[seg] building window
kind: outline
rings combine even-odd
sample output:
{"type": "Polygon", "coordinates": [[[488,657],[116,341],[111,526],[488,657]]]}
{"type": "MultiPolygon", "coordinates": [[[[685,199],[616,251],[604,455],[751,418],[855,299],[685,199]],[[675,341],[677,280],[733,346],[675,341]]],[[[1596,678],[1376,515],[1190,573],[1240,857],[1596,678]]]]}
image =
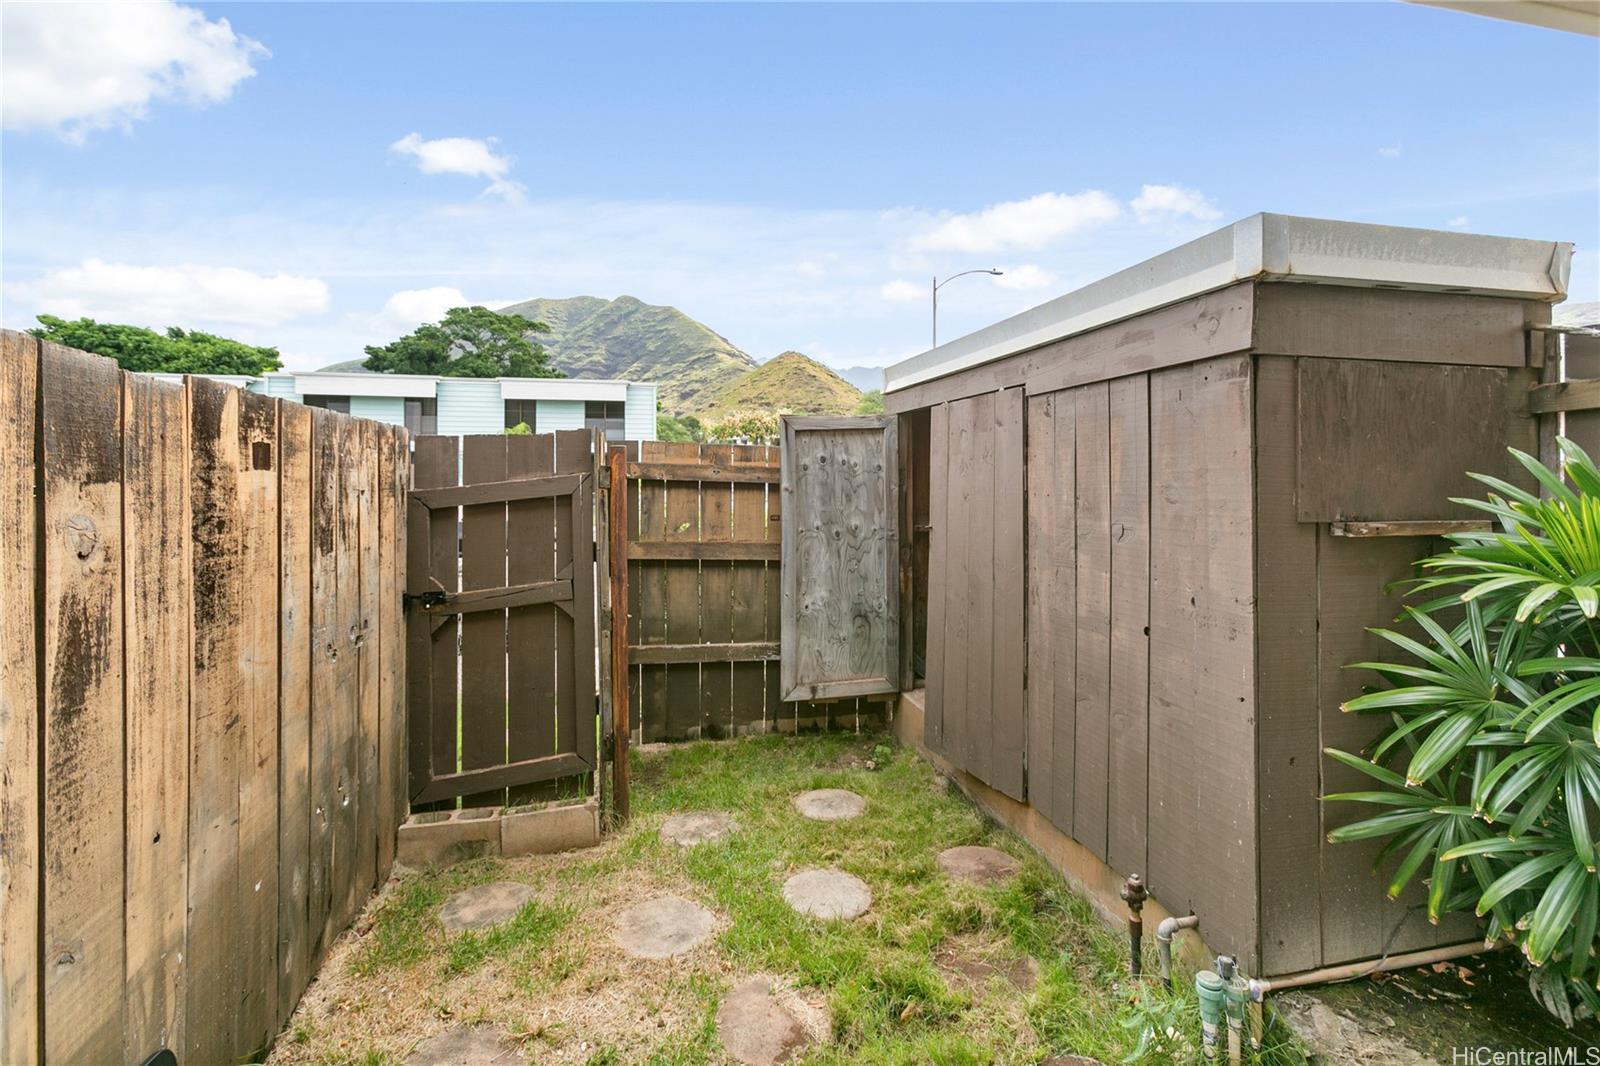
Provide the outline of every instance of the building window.
{"type": "Polygon", "coordinates": [[[404,423],[407,430],[413,435],[429,435],[437,433],[437,398],[407,398],[404,402],[404,423]]]}
{"type": "Polygon", "coordinates": [[[351,401],[349,396],[320,395],[306,395],[302,398],[306,406],[326,409],[340,413],[349,414],[351,409],[351,401]]]}
{"type": "Polygon", "coordinates": [[[529,399],[504,400],[505,412],[504,428],[510,429],[522,424],[526,424],[529,430],[537,432],[538,427],[537,418],[537,401],[529,399]]]}
{"type": "Polygon", "coordinates": [[[618,441],[625,439],[625,402],[614,402],[586,401],[585,406],[585,429],[603,429],[609,440],[618,441]]]}

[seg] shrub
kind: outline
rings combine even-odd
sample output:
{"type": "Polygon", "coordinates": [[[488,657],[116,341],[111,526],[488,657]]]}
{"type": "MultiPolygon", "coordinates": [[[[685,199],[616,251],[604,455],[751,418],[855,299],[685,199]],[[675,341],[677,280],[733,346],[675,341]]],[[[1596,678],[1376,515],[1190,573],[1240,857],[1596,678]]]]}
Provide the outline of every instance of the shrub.
{"type": "Polygon", "coordinates": [[[1491,516],[1492,531],[1454,534],[1450,550],[1425,560],[1411,592],[1448,594],[1405,608],[1409,633],[1372,629],[1403,653],[1393,662],[1362,662],[1350,668],[1374,671],[1388,684],[1346,702],[1343,711],[1384,716],[1390,722],[1363,756],[1330,749],[1326,754],[1372,778],[1380,788],[1325,796],[1326,800],[1376,805],[1385,811],[1331,832],[1332,842],[1384,839],[1379,861],[1400,857],[1388,893],[1395,897],[1421,873],[1428,886],[1428,919],[1470,907],[1487,920],[1487,939],[1517,942],[1530,967],[1534,995],[1567,1021],[1599,1010],[1597,943],[1600,907],[1595,834],[1600,802],[1600,472],[1579,446],[1561,439],[1564,477],[1514,448],[1511,453],[1543,486],[1543,499],[1495,477],[1471,475],[1490,489],[1487,500],[1455,500],[1491,516]]]}

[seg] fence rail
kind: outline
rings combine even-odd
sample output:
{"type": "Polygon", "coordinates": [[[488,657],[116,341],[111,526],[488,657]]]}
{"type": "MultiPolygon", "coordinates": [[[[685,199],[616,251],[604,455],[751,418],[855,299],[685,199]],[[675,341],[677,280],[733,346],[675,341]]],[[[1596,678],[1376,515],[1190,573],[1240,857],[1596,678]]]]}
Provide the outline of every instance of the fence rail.
{"type": "Polygon", "coordinates": [[[239,1061],[265,1048],[295,1004],[328,947],[388,871],[404,800],[403,653],[400,593],[407,441],[404,431],[191,378],[182,386],[119,371],[113,362],[7,331],[0,335],[0,602],[5,628],[0,663],[0,1062],[139,1062],[164,1047],[186,1062],[239,1061]]]}

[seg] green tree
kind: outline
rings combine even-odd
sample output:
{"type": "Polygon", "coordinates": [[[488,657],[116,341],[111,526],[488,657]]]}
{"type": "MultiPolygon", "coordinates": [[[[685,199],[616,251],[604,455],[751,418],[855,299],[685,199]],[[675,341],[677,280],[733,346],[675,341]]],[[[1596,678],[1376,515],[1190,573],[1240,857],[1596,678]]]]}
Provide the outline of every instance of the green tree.
{"type": "Polygon", "coordinates": [[[674,417],[663,414],[657,414],[657,438],[664,442],[692,443],[701,441],[705,434],[699,421],[693,416],[674,417]]]}
{"type": "Polygon", "coordinates": [[[883,395],[881,389],[874,389],[863,393],[853,413],[857,415],[872,415],[883,414],[885,410],[883,395]]]}
{"type": "Polygon", "coordinates": [[[552,364],[544,347],[528,338],[528,333],[549,333],[546,323],[529,321],[517,315],[503,315],[480,306],[451,308],[440,322],[421,325],[411,333],[385,346],[366,346],[365,369],[376,372],[483,378],[502,377],[564,378],[565,374],[552,364]]]}
{"type": "Polygon", "coordinates": [[[28,332],[43,340],[113,358],[122,369],[138,372],[257,375],[282,367],[276,348],[254,346],[215,335],[170,326],[164,334],[139,326],[103,323],[85,317],[70,321],[51,315],[38,315],[39,326],[28,332]]]}

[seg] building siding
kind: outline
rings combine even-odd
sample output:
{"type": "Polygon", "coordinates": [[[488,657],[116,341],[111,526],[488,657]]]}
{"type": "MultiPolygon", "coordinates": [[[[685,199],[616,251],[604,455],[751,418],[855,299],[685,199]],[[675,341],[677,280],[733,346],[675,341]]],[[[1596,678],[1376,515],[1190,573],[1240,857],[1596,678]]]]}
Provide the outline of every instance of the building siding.
{"type": "Polygon", "coordinates": [[[625,432],[626,438],[630,440],[653,441],[657,439],[656,420],[657,387],[653,385],[630,385],[626,389],[625,432]]]}
{"type": "Polygon", "coordinates": [[[354,416],[397,425],[404,425],[404,399],[397,397],[385,397],[351,396],[350,401],[350,413],[354,416]]]}
{"type": "Polygon", "coordinates": [[[539,433],[546,433],[562,430],[583,429],[585,422],[585,401],[549,400],[537,400],[535,431],[539,433]]]}
{"type": "Polygon", "coordinates": [[[438,434],[443,435],[459,435],[503,432],[504,408],[499,380],[447,379],[438,383],[437,405],[438,411],[438,434]]]}
{"type": "Polygon", "coordinates": [[[271,375],[263,378],[258,384],[260,388],[252,387],[252,391],[258,391],[270,396],[295,400],[299,399],[294,388],[294,380],[292,375],[271,375]]]}

